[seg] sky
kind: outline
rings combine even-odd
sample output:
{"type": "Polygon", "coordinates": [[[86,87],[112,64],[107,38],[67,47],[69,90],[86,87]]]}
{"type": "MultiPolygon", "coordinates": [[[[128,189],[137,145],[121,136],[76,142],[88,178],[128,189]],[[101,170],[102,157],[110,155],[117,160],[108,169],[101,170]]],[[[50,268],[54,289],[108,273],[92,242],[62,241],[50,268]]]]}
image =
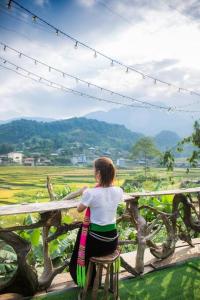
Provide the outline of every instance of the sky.
{"type": "MultiPolygon", "coordinates": [[[[175,85],[199,92],[200,64],[200,2],[196,0],[153,0],[58,0],[18,0],[18,2],[53,25],[82,42],[114,59],[145,73],[175,85]]],[[[87,49],[78,44],[77,50],[74,42],[46,26],[38,21],[34,22],[31,17],[12,4],[11,9],[6,8],[7,0],[0,0],[0,42],[6,43],[13,48],[62,71],[113,91],[150,103],[196,111],[200,111],[200,96],[191,95],[187,93],[178,92],[177,88],[162,84],[156,84],[150,79],[143,79],[141,75],[131,71],[127,73],[125,68],[114,64],[99,55],[95,57],[94,52],[87,49]]],[[[120,106],[86,97],[81,97],[72,93],[45,86],[40,82],[32,81],[8,70],[3,67],[11,67],[7,60],[25,69],[49,80],[67,87],[93,96],[128,104],[138,104],[79,82],[49,69],[14,53],[7,48],[5,52],[1,45],[0,50],[0,57],[6,60],[5,64],[1,59],[0,74],[0,120],[23,117],[38,117],[54,119],[62,119],[83,116],[89,113],[101,110],[106,111],[120,106]]],[[[182,114],[185,119],[191,118],[196,119],[200,118],[200,113],[182,113],[171,112],[175,114],[182,114]]],[[[133,108],[139,115],[144,108],[133,108]]]]}

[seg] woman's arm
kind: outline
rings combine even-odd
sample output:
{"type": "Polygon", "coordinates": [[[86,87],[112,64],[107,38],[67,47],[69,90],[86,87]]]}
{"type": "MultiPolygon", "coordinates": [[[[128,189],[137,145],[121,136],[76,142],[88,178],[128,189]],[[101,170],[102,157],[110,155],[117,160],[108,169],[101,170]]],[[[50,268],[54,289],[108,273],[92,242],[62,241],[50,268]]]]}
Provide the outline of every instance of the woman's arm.
{"type": "MultiPolygon", "coordinates": [[[[80,212],[82,212],[88,207],[84,205],[85,204],[79,203],[77,207],[77,211],[80,212]]],[[[88,188],[86,186],[82,188],[78,191],[80,195],[84,194],[82,193],[88,188]]]]}

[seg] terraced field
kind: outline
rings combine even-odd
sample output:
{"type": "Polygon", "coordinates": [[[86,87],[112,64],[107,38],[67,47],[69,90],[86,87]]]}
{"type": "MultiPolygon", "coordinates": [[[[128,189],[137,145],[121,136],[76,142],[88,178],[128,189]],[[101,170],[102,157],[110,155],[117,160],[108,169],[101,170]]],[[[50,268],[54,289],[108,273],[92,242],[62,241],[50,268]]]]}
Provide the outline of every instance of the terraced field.
{"type": "MultiPolygon", "coordinates": [[[[73,191],[85,185],[90,186],[94,185],[93,171],[92,169],[73,167],[34,167],[12,166],[4,166],[0,168],[0,204],[6,204],[30,202],[45,202],[49,200],[46,185],[46,178],[48,174],[51,178],[55,188],[55,192],[62,195],[62,191],[65,187],[69,187],[73,191]]],[[[200,176],[200,169],[192,169],[189,174],[186,174],[185,169],[177,169],[172,173],[167,173],[165,169],[151,169],[150,177],[155,176],[167,184],[168,188],[179,186],[182,180],[191,179],[198,179],[200,176]],[[170,183],[167,179],[173,175],[174,184],[170,183]]],[[[125,180],[135,180],[145,172],[140,168],[136,168],[133,170],[117,170],[116,185],[122,185],[125,180]]],[[[152,183],[147,180],[144,184],[144,189],[152,189],[152,183]]]]}

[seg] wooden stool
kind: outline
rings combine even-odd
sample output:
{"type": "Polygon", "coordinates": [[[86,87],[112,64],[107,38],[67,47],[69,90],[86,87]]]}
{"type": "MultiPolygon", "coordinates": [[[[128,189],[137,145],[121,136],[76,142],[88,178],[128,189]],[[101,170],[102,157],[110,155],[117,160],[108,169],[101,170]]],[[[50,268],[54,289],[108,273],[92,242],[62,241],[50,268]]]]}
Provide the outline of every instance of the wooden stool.
{"type": "Polygon", "coordinates": [[[8,293],[0,295],[0,300],[21,300],[25,298],[22,296],[22,295],[14,293],[8,293]]]}
{"type": "Polygon", "coordinates": [[[118,250],[116,250],[111,254],[106,256],[96,257],[91,257],[90,260],[87,273],[86,284],[84,288],[81,293],[81,297],[79,299],[83,300],[87,299],[86,297],[91,278],[93,267],[96,266],[96,274],[92,291],[92,300],[96,300],[99,287],[101,287],[102,275],[103,268],[104,269],[106,269],[105,277],[104,290],[104,300],[108,300],[108,295],[109,289],[113,294],[113,299],[118,300],[119,298],[118,290],[119,268],[119,264],[120,254],[118,250]]]}

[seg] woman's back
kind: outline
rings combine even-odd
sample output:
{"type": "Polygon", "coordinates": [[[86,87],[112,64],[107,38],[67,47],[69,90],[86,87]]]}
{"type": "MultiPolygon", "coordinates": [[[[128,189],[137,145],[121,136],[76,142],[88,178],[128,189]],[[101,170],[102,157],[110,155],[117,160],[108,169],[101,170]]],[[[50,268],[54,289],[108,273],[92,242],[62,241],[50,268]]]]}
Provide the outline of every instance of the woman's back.
{"type": "Polygon", "coordinates": [[[118,204],[123,200],[123,190],[119,187],[112,186],[108,187],[100,187],[90,188],[84,191],[81,201],[82,204],[88,207],[90,207],[90,222],[96,224],[101,225],[114,224],[116,221],[116,212],[118,204]]]}

